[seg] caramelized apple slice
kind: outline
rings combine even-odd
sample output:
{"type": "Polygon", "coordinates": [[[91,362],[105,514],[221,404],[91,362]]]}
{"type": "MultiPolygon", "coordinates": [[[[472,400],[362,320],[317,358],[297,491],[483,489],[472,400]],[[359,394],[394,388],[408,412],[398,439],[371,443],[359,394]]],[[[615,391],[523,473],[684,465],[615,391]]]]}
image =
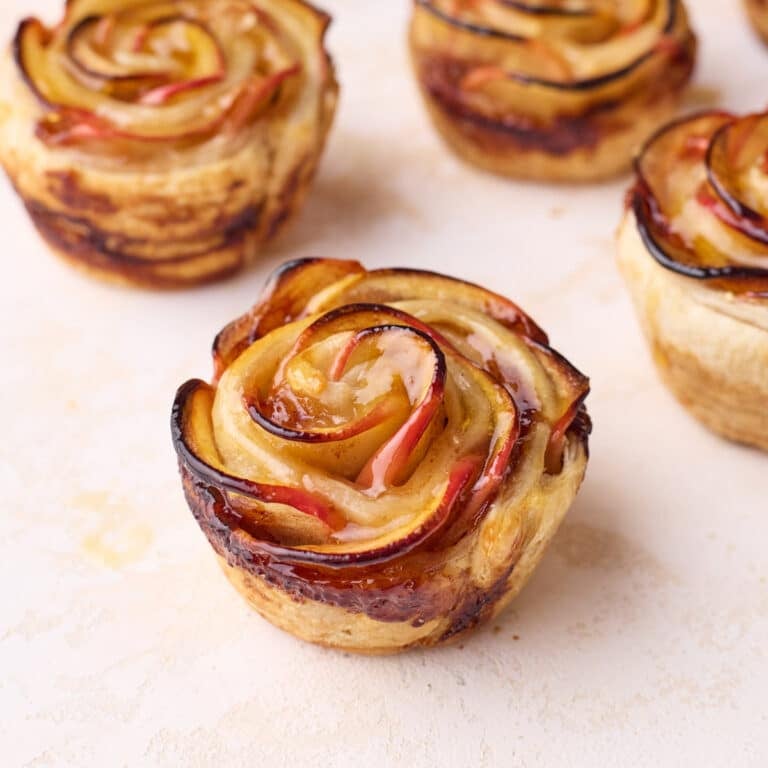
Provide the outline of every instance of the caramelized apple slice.
{"type": "Polygon", "coordinates": [[[471,486],[477,474],[481,461],[476,457],[466,457],[457,461],[449,470],[447,480],[435,495],[433,503],[421,511],[404,525],[374,538],[358,541],[289,548],[262,542],[256,543],[256,549],[262,550],[288,562],[314,564],[332,568],[365,567],[386,562],[395,557],[400,558],[409,555],[439,533],[448,522],[458,502],[471,486]]]}
{"type": "MultiPolygon", "coordinates": [[[[755,221],[738,216],[733,209],[739,204],[731,193],[733,182],[727,169],[738,145],[739,154],[751,146],[755,136],[754,127],[750,121],[744,133],[737,131],[733,145],[727,140],[734,118],[724,113],[714,112],[678,121],[659,132],[643,149],[636,163],[638,180],[629,197],[640,235],[649,251],[662,266],[685,276],[697,278],[740,294],[760,296],[768,290],[768,274],[764,267],[752,265],[760,261],[735,238],[745,236],[760,242],[755,221]],[[729,205],[719,193],[731,198],[729,205]]],[[[754,149],[749,154],[754,158],[754,149]]]]}
{"type": "Polygon", "coordinates": [[[765,177],[764,160],[768,151],[768,116],[761,114],[734,121],[721,126],[712,137],[706,157],[708,181],[722,205],[715,205],[716,196],[710,195],[707,199],[715,213],[727,224],[748,237],[764,245],[768,245],[768,226],[766,202],[760,197],[766,186],[764,181],[762,190],[756,190],[751,186],[755,181],[755,176],[765,177]]]}
{"type": "Polygon", "coordinates": [[[279,524],[281,530],[290,531],[292,536],[300,538],[306,536],[314,540],[326,540],[332,531],[340,529],[345,522],[328,503],[300,488],[260,483],[234,476],[222,465],[215,443],[210,417],[214,394],[213,388],[199,380],[190,380],[178,390],[172,412],[171,425],[175,448],[185,468],[194,474],[196,482],[206,486],[214,487],[260,505],[242,507],[233,502],[229,511],[240,509],[243,515],[242,524],[247,527],[262,525],[267,527],[279,524]],[[281,505],[277,514],[270,510],[270,505],[281,505]]]}

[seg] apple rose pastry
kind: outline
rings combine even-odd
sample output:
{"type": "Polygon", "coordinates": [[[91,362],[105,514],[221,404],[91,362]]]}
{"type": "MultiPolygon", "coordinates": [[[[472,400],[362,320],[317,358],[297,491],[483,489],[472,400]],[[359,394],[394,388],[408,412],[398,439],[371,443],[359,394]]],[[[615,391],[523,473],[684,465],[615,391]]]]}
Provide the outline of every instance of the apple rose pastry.
{"type": "Polygon", "coordinates": [[[765,0],[745,0],[746,9],[753,26],[763,40],[768,44],[768,2],[765,0]]]}
{"type": "Polygon", "coordinates": [[[729,438],[768,450],[768,114],[739,118],[717,111],[682,120],[662,130],[648,143],[637,160],[637,181],[628,197],[628,210],[619,234],[619,260],[661,376],[680,401],[707,426],[729,438]]]}
{"type": "Polygon", "coordinates": [[[440,133],[459,155],[484,169],[509,176],[558,181],[591,181],[611,176],[629,167],[634,151],[658,125],[670,119],[693,69],[696,45],[682,1],[675,0],[415,0],[410,39],[416,75],[431,117],[440,133]]]}
{"type": "Polygon", "coordinates": [[[588,380],[548,346],[546,335],[513,303],[479,287],[433,273],[392,269],[369,272],[353,261],[311,260],[290,263],[278,272],[256,308],[223,330],[214,343],[215,375],[212,386],[195,379],[178,389],[171,424],[187,501],[231,582],[266,619],[305,640],[360,652],[383,653],[445,641],[497,612],[524,586],[574,498],[586,469],[589,420],[582,404],[588,390],[588,380]]]}
{"type": "Polygon", "coordinates": [[[300,0],[68,0],[63,21],[50,29],[34,18],[21,22],[8,58],[0,96],[0,159],[39,231],[57,253],[105,278],[158,287],[181,286],[226,276],[244,265],[299,207],[311,181],[334,113],[337,87],[323,40],[329,18],[300,0]]]}

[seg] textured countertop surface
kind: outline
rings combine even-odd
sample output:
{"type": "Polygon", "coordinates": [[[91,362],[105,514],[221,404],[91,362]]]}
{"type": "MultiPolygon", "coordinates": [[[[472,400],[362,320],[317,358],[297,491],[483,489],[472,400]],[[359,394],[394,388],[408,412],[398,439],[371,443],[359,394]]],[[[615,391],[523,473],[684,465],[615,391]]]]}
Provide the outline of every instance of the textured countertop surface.
{"type": "MultiPolygon", "coordinates": [[[[404,39],[408,2],[327,0],[336,18],[330,38],[343,90],[338,119],[315,187],[302,216],[257,267],[228,283],[166,295],[108,287],[81,276],[47,253],[7,182],[0,184],[4,279],[0,280],[0,329],[4,364],[0,392],[6,413],[0,450],[0,761],[5,766],[566,766],[765,766],[768,759],[768,558],[768,456],[720,441],[690,419],[658,382],[613,260],[613,238],[627,181],[588,188],[549,187],[501,181],[463,166],[443,148],[425,117],[409,72],[404,39]],[[284,259],[317,254],[363,260],[367,266],[410,265],[434,269],[489,285],[518,301],[549,331],[555,346],[592,377],[593,455],[583,489],[547,556],[524,593],[500,619],[453,647],[389,658],[361,658],[304,645],[262,621],[227,584],[183,500],[167,424],[174,389],[188,377],[210,375],[209,347],[216,330],[253,303],[268,272],[284,259]]],[[[737,2],[690,0],[693,23],[702,37],[700,65],[686,109],[717,104],[744,110],[765,106],[768,53],[753,38],[737,2]]],[[[7,40],[19,16],[36,10],[53,20],[60,2],[5,0],[0,8],[0,34],[7,40]]]]}

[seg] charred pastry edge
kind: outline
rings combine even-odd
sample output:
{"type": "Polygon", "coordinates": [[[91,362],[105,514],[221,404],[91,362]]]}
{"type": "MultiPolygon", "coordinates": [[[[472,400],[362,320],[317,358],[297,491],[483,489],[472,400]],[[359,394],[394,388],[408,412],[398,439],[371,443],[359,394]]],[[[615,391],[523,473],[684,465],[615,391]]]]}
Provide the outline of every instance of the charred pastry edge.
{"type": "MultiPolygon", "coordinates": [[[[102,171],[103,183],[88,190],[79,188],[80,167],[53,165],[44,176],[71,176],[71,185],[59,195],[48,184],[44,189],[22,190],[17,182],[15,164],[6,163],[6,172],[39,233],[56,255],[83,272],[114,283],[163,290],[184,288],[225,279],[238,272],[255,258],[265,245],[274,239],[302,205],[315,176],[333,120],[338,85],[333,61],[325,44],[331,16],[306,0],[299,0],[319,21],[317,48],[323,63],[322,83],[318,95],[318,133],[316,145],[294,159],[279,190],[263,197],[242,200],[239,208],[230,210],[220,223],[182,238],[161,238],[155,230],[160,224],[158,219],[147,220],[147,237],[137,235],[136,230],[106,229],[101,224],[101,213],[112,213],[120,207],[120,195],[111,201],[110,171],[102,171]],[[153,246],[176,250],[173,255],[158,258],[130,252],[138,247],[152,251],[153,246]],[[91,204],[98,199],[110,207],[110,211],[91,204]]],[[[64,14],[57,27],[47,28],[38,18],[30,17],[21,21],[11,44],[11,55],[18,77],[41,108],[55,111],[64,108],[45,99],[19,61],[21,37],[27,25],[37,25],[48,37],[64,25],[79,1],[66,0],[64,14]]],[[[54,158],[62,156],[58,147],[45,147],[45,155],[54,158]]],[[[169,220],[178,216],[171,208],[175,197],[168,196],[169,220]]],[[[173,177],[179,170],[171,168],[162,176],[173,177]]],[[[39,145],[39,139],[30,136],[29,141],[39,145]]],[[[234,180],[234,185],[243,186],[243,180],[234,180]]],[[[199,173],[204,174],[206,166],[201,164],[199,173]]]]}
{"type": "MultiPolygon", "coordinates": [[[[549,80],[510,71],[508,77],[526,84],[567,91],[582,91],[600,87],[618,79],[625,77],[656,54],[655,49],[646,52],[633,61],[618,70],[592,78],[567,82],[549,80]]],[[[456,27],[482,36],[522,42],[529,38],[462,21],[436,8],[431,0],[413,0],[416,4],[446,23],[456,27]]],[[[661,31],[662,35],[669,34],[677,21],[681,0],[666,0],[668,9],[667,21],[661,31]]],[[[548,9],[552,15],[580,15],[574,11],[555,13],[555,9],[548,9]]],[[[546,15],[542,8],[541,15],[546,15]]]]}
{"type": "MultiPolygon", "coordinates": [[[[704,110],[672,121],[655,132],[645,143],[634,160],[634,169],[636,180],[628,195],[627,202],[634,215],[639,234],[646,248],[656,262],[666,269],[682,276],[706,282],[721,281],[727,285],[728,281],[747,280],[766,281],[765,289],[756,295],[768,295],[768,268],[734,266],[718,267],[700,267],[684,264],[673,258],[666,250],[653,233],[653,219],[664,215],[660,210],[641,168],[642,157],[654,143],[667,132],[678,129],[688,123],[709,115],[727,117],[737,121],[738,116],[719,110],[704,110]]],[[[711,140],[706,153],[708,158],[712,150],[711,140]]]]}

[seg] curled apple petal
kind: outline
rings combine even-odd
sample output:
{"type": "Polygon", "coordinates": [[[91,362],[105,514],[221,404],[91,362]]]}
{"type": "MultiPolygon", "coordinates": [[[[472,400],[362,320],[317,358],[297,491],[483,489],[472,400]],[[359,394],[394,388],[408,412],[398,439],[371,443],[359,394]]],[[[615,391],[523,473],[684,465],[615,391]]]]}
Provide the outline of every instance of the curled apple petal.
{"type": "Polygon", "coordinates": [[[745,0],[745,5],[750,19],[755,30],[765,43],[768,44],[768,7],[763,0],[745,0]]]}

